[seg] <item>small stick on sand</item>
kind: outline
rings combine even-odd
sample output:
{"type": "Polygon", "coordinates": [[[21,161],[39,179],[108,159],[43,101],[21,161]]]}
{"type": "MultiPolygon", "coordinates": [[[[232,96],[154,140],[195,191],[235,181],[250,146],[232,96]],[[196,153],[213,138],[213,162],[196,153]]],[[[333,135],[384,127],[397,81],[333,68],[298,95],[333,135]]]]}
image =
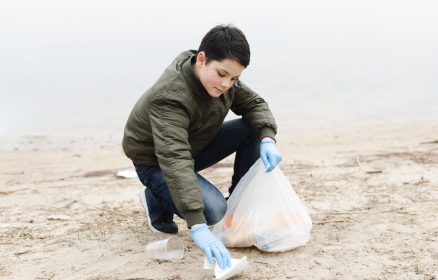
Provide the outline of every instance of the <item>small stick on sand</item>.
{"type": "Polygon", "coordinates": [[[347,214],[377,214],[391,212],[395,212],[403,209],[403,207],[398,207],[400,208],[396,208],[382,211],[373,212],[369,211],[353,212],[340,212],[330,213],[330,215],[335,215],[342,214],[340,215],[347,214]]]}
{"type": "Polygon", "coordinates": [[[433,140],[435,141],[421,142],[420,141],[420,145],[429,144],[438,144],[438,140],[433,140]]]}
{"type": "Polygon", "coordinates": [[[371,170],[373,171],[368,171],[365,173],[370,174],[378,174],[382,173],[382,170],[371,170]]]}
{"type": "Polygon", "coordinates": [[[359,155],[356,156],[356,161],[359,167],[361,167],[361,163],[359,159],[359,155]]]}
{"type": "Polygon", "coordinates": [[[351,222],[351,220],[347,219],[343,220],[327,220],[319,221],[315,221],[315,224],[320,224],[331,223],[346,222],[351,222]]]}

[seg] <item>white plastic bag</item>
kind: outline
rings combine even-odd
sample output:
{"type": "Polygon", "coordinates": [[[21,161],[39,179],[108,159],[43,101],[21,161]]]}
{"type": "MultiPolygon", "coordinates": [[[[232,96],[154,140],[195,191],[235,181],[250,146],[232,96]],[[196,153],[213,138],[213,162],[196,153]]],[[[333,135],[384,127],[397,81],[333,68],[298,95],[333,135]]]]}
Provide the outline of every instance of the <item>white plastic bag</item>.
{"type": "Polygon", "coordinates": [[[229,198],[227,211],[223,219],[214,227],[213,232],[227,247],[249,247],[253,245],[261,250],[271,252],[283,252],[303,245],[309,240],[312,223],[307,211],[285,176],[278,167],[270,173],[266,173],[260,158],[242,178],[229,198]]]}

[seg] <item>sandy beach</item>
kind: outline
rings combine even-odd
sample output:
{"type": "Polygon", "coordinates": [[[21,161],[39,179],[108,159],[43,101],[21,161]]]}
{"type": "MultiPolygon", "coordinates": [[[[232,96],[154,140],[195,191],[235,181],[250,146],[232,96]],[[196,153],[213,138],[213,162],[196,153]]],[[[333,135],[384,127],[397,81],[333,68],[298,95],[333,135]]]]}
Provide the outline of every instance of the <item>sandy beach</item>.
{"type": "MultiPolygon", "coordinates": [[[[234,279],[438,279],[438,122],[418,121],[407,123],[373,123],[340,127],[332,126],[320,126],[295,128],[285,125],[281,126],[277,141],[284,156],[281,168],[307,207],[313,221],[311,239],[305,246],[283,253],[264,253],[255,248],[229,249],[234,258],[247,256],[251,267],[234,279]]],[[[212,279],[211,271],[202,269],[203,256],[188,234],[184,221],[175,218],[187,251],[181,261],[171,262],[150,260],[145,257],[144,246],[150,242],[165,238],[165,234],[155,234],[150,231],[138,196],[142,186],[137,179],[126,179],[115,177],[118,170],[131,169],[131,164],[121,150],[121,133],[102,135],[27,135],[2,137],[0,144],[0,279],[212,279]]],[[[229,185],[232,172],[232,157],[202,172],[212,182],[225,191],[229,185]]]]}
{"type": "MultiPolygon", "coordinates": [[[[230,33],[222,38],[230,47],[214,43],[232,59],[232,68],[215,67],[225,61],[206,50],[206,63],[194,73],[204,87],[222,88],[224,79],[237,77],[266,101],[278,125],[277,141],[284,159],[279,166],[306,207],[313,223],[309,241],[304,246],[281,253],[267,253],[255,248],[229,248],[232,258],[247,257],[250,267],[232,280],[294,279],[299,280],[438,280],[438,78],[438,1],[423,0],[399,1],[275,1],[274,5],[267,1],[115,1],[3,1],[0,10],[0,228],[0,280],[184,280],[213,279],[213,271],[203,269],[204,255],[192,240],[184,220],[174,217],[186,251],[180,261],[158,261],[146,257],[145,245],[170,236],[151,232],[138,194],[145,189],[138,179],[116,176],[119,171],[135,171],[131,162],[124,154],[121,145],[125,123],[141,95],[155,84],[169,65],[183,51],[199,49],[206,33],[218,24],[232,25],[242,30],[251,52],[243,51],[244,42],[234,44],[230,33]],[[241,55],[249,59],[250,64],[240,73],[241,55]]],[[[231,156],[200,173],[226,193],[231,182],[234,158],[231,156]]],[[[163,88],[179,92],[173,81],[163,88]]],[[[233,107],[241,114],[244,104],[237,102],[233,107]]],[[[280,224],[278,217],[269,223],[280,224]]],[[[231,111],[227,119],[236,117],[231,111]]]]}

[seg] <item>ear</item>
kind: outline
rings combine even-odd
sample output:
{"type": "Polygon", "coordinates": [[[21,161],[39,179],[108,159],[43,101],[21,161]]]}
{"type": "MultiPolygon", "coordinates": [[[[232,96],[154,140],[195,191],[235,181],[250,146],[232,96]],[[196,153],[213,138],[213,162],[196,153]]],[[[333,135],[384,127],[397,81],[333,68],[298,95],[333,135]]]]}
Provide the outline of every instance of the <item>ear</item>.
{"type": "Polygon", "coordinates": [[[204,66],[206,63],[206,57],[205,52],[202,51],[197,54],[196,63],[197,64],[200,66],[204,66]]]}

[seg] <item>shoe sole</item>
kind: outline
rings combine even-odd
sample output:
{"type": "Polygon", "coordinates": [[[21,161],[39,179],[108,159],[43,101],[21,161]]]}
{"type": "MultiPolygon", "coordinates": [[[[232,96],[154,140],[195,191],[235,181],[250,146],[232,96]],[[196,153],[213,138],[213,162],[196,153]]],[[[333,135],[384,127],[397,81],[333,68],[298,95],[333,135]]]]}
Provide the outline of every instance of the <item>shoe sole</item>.
{"type": "Polygon", "coordinates": [[[145,210],[148,224],[151,231],[155,233],[159,233],[159,231],[153,227],[149,216],[147,202],[145,194],[145,189],[141,192],[140,193],[140,201],[142,205],[145,210]]]}

